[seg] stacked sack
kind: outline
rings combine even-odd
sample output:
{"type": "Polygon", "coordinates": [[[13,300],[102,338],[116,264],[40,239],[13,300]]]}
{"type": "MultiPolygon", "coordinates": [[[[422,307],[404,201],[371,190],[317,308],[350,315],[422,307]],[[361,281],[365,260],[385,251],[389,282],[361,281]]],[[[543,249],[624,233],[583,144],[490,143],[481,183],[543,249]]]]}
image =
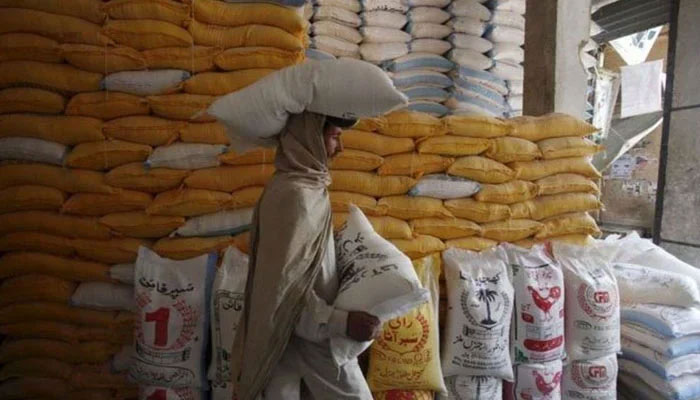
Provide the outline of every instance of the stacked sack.
{"type": "Polygon", "coordinates": [[[306,24],[294,10],[271,4],[233,4],[203,0],[195,2],[118,0],[107,2],[88,0],[73,2],[15,0],[1,3],[0,22],[0,239],[1,289],[0,330],[6,338],[0,346],[0,397],[137,398],[137,388],[126,381],[126,372],[133,335],[134,263],[140,245],[171,259],[186,259],[234,244],[246,247],[246,236],[232,237],[250,223],[252,208],[273,171],[271,152],[260,151],[242,155],[226,152],[228,140],[222,126],[200,114],[217,96],[244,87],[277,69],[302,61],[306,24]]]}
{"type": "Polygon", "coordinates": [[[311,48],[336,57],[360,58],[360,49],[359,45],[362,41],[362,36],[359,31],[361,23],[360,17],[361,5],[359,0],[313,0],[312,22],[310,32],[312,36],[311,43],[311,48]]]}
{"type": "Polygon", "coordinates": [[[451,3],[450,10],[454,17],[450,23],[455,32],[449,37],[454,48],[450,54],[450,59],[455,62],[456,66],[452,73],[454,84],[452,95],[447,105],[456,114],[477,114],[501,117],[507,116],[507,103],[505,97],[507,90],[506,84],[502,79],[487,71],[495,64],[488,54],[494,47],[491,41],[483,37],[488,27],[488,21],[492,16],[491,11],[479,1],[473,0],[459,0],[451,3]]]}
{"type": "Polygon", "coordinates": [[[408,20],[405,30],[410,37],[409,53],[386,65],[396,85],[409,99],[410,103],[406,108],[410,110],[425,112],[438,117],[445,115],[449,110],[442,104],[448,99],[448,90],[452,83],[450,79],[445,75],[453,66],[444,56],[452,47],[447,38],[453,30],[446,24],[452,15],[444,9],[450,2],[442,0],[419,0],[410,3],[410,9],[407,14],[408,20]]]}
{"type": "Polygon", "coordinates": [[[523,103],[524,57],[525,25],[526,0],[493,0],[488,3],[492,11],[492,17],[485,35],[486,39],[493,43],[493,47],[488,54],[493,61],[493,67],[489,70],[492,74],[506,82],[508,89],[506,98],[509,111],[508,116],[512,117],[522,115],[523,103]]]}
{"type": "Polygon", "coordinates": [[[362,23],[361,31],[362,37],[362,43],[360,47],[361,59],[378,65],[398,58],[407,54],[409,50],[410,35],[401,30],[406,25],[408,6],[401,0],[362,0],[362,12],[360,16],[362,23]]]}

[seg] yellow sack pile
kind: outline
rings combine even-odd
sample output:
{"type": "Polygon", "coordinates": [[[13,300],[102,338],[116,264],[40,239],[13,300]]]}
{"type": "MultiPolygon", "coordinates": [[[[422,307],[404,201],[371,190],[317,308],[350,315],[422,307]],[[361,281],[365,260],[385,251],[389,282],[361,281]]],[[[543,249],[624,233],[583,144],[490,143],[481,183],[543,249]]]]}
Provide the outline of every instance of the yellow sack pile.
{"type": "Polygon", "coordinates": [[[416,272],[423,286],[431,292],[430,301],[418,307],[401,317],[389,321],[384,324],[382,333],[371,346],[367,379],[372,392],[382,392],[392,390],[419,390],[439,392],[446,392],[442,375],[439,348],[438,312],[439,292],[439,279],[441,267],[441,258],[439,254],[434,254],[413,262],[416,272]]]}

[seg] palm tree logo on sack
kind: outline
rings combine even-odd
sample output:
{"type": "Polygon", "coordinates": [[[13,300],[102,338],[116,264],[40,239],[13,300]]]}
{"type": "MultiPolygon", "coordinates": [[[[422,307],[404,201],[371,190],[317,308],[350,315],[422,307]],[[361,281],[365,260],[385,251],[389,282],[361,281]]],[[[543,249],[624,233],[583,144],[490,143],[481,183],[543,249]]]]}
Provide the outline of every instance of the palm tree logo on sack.
{"type": "Polygon", "coordinates": [[[460,273],[460,280],[473,281],[469,288],[463,291],[461,298],[461,307],[470,325],[480,327],[487,331],[491,331],[497,328],[502,327],[505,321],[510,315],[512,306],[509,294],[504,289],[503,291],[501,282],[502,278],[501,273],[488,277],[481,277],[473,278],[460,273]]]}

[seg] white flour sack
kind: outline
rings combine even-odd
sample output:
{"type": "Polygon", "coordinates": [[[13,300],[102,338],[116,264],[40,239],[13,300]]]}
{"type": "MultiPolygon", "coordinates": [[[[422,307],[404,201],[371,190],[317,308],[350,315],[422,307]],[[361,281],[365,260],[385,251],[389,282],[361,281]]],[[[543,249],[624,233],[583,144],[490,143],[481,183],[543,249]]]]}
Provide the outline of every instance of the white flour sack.
{"type": "Polygon", "coordinates": [[[446,200],[466,197],[470,197],[475,194],[481,189],[481,185],[477,182],[469,180],[464,178],[451,176],[443,174],[433,174],[422,177],[414,187],[409,192],[409,196],[416,196],[431,197],[446,200]]]}
{"type": "Polygon", "coordinates": [[[561,360],[556,360],[542,364],[522,364],[515,367],[515,384],[507,386],[513,389],[504,391],[504,399],[527,400],[561,400],[561,383],[563,375],[561,360]]]}
{"type": "Polygon", "coordinates": [[[513,371],[510,357],[509,340],[509,333],[513,307],[513,288],[509,280],[507,265],[500,249],[477,253],[452,248],[443,253],[448,302],[447,324],[442,354],[444,376],[462,375],[471,376],[480,375],[491,376],[507,380],[513,380],[513,371]]]}
{"type": "Polygon", "coordinates": [[[13,160],[29,162],[35,162],[58,165],[62,165],[65,157],[68,151],[68,147],[59,143],[48,141],[42,139],[19,137],[8,137],[0,139],[0,161],[13,160]]]}
{"type": "MultiPolygon", "coordinates": [[[[229,247],[226,251],[221,264],[217,271],[212,290],[211,317],[212,350],[211,361],[208,372],[208,377],[213,383],[214,392],[231,390],[230,351],[233,345],[240,317],[241,317],[244,303],[244,296],[248,272],[248,256],[244,254],[234,247],[229,247]]],[[[231,399],[230,395],[227,400],[231,399]]]]}
{"type": "Polygon", "coordinates": [[[207,398],[206,393],[190,388],[176,388],[176,389],[164,387],[152,386],[139,386],[139,400],[203,400],[207,398]]]}
{"type": "MultiPolygon", "coordinates": [[[[641,381],[660,394],[667,400],[693,400],[700,397],[700,375],[688,375],[669,381],[662,378],[638,363],[623,359],[618,359],[621,377],[633,376],[637,382],[641,381]]],[[[629,382],[629,378],[623,380],[629,382]]],[[[645,399],[645,397],[640,398],[645,399]]]]}
{"type": "Polygon", "coordinates": [[[645,327],[637,324],[627,322],[621,325],[621,335],[623,340],[628,339],[669,357],[678,357],[691,354],[700,353],[700,335],[689,335],[678,338],[667,337],[645,327]]]}
{"type": "Polygon", "coordinates": [[[620,351],[620,305],[617,281],[611,269],[610,254],[595,247],[574,246],[557,242],[553,244],[554,255],[564,271],[566,296],[565,308],[566,318],[566,348],[569,359],[580,360],[599,358],[620,351]]]}
{"type": "Polygon", "coordinates": [[[386,113],[407,103],[407,98],[400,92],[395,89],[391,80],[379,67],[357,60],[343,59],[341,60],[314,60],[280,70],[241,90],[221,97],[209,107],[208,113],[214,116],[227,127],[227,131],[233,143],[239,144],[237,151],[242,150],[241,139],[260,139],[269,138],[279,133],[285,125],[289,114],[301,113],[305,110],[336,117],[353,118],[373,117],[386,113]]]}
{"type": "Polygon", "coordinates": [[[511,329],[511,334],[514,363],[537,363],[562,359],[564,355],[564,281],[561,269],[546,253],[544,246],[534,246],[529,250],[504,243],[503,248],[506,252],[515,292],[514,322],[511,329]]]}
{"type": "Polygon", "coordinates": [[[697,354],[693,354],[672,358],[655,351],[623,337],[622,342],[622,353],[621,358],[631,360],[642,365],[664,379],[671,380],[684,375],[700,373],[700,358],[697,354]]]}
{"type": "Polygon", "coordinates": [[[633,264],[615,263],[612,268],[617,279],[620,293],[620,300],[624,303],[648,303],[682,307],[692,307],[700,305],[700,292],[695,282],[692,278],[677,273],[656,269],[649,268],[633,264]]]}
{"type": "Polygon", "coordinates": [[[71,297],[71,305],[77,307],[93,308],[103,310],[116,310],[131,311],[135,310],[134,295],[134,290],[133,286],[103,282],[82,282],[77,288],[71,297]]]}
{"type": "Polygon", "coordinates": [[[226,151],[227,146],[223,145],[219,145],[192,143],[176,143],[171,145],[157,147],[149,157],[145,163],[145,165],[152,168],[191,169],[201,169],[219,166],[219,156],[226,151]]]}
{"type": "Polygon", "coordinates": [[[129,71],[119,72],[107,75],[103,80],[101,84],[101,90],[121,92],[142,96],[166,94],[178,91],[185,80],[189,79],[191,75],[188,71],[171,69],[167,70],[141,71],[129,71]]]}
{"type": "Polygon", "coordinates": [[[491,377],[479,376],[454,376],[445,379],[445,383],[448,391],[448,396],[439,395],[438,398],[442,400],[498,400],[502,398],[503,380],[491,377]]]}
{"type": "Polygon", "coordinates": [[[684,308],[651,304],[635,304],[631,305],[623,305],[621,311],[621,317],[624,322],[629,322],[637,324],[667,337],[673,337],[677,338],[682,336],[700,334],[700,310],[693,308],[684,308]]]}
{"type": "MultiPolygon", "coordinates": [[[[339,291],[335,303],[336,308],[349,311],[365,311],[379,318],[382,323],[405,314],[419,305],[429,301],[430,292],[422,287],[410,259],[389,242],[376,233],[360,209],[351,205],[347,220],[335,237],[337,264],[341,278],[339,291]]],[[[331,337],[331,347],[334,360],[338,365],[342,365],[355,358],[370,346],[371,342],[360,343],[344,337],[331,337]]]]}
{"type": "Polygon", "coordinates": [[[209,312],[209,296],[217,257],[215,253],[181,261],[175,261],[163,258],[145,247],[141,247],[136,261],[135,296],[138,309],[135,327],[135,361],[129,370],[129,376],[140,384],[163,386],[174,388],[207,388],[205,359],[208,340],[209,312]]]}
{"type": "Polygon", "coordinates": [[[121,283],[133,286],[134,284],[134,274],[135,268],[134,264],[116,264],[111,266],[109,272],[110,278],[121,283]]]}
{"type": "Polygon", "coordinates": [[[215,213],[189,218],[186,223],[175,231],[175,235],[188,237],[201,236],[211,236],[234,235],[250,230],[254,211],[254,208],[244,208],[246,209],[228,210],[222,211],[215,213]]]}
{"type": "Polygon", "coordinates": [[[618,367],[616,354],[612,354],[601,358],[584,361],[574,361],[565,366],[562,384],[562,396],[566,399],[603,400],[615,400],[617,397],[617,379],[618,367]]]}

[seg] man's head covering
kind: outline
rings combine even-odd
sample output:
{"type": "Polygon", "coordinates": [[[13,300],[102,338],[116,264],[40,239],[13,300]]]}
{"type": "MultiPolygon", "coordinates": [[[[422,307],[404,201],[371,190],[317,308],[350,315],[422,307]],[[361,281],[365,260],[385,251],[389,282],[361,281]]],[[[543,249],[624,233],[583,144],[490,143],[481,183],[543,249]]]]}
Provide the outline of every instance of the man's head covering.
{"type": "Polygon", "coordinates": [[[357,119],[347,119],[336,117],[327,116],[326,118],[326,122],[335,126],[342,129],[349,129],[356,125],[358,121],[357,119]]]}
{"type": "Polygon", "coordinates": [[[291,116],[281,136],[276,162],[276,173],[266,188],[255,212],[251,241],[250,265],[245,298],[245,310],[238,329],[231,357],[235,390],[239,400],[255,400],[265,387],[275,366],[285,350],[305,303],[306,296],[311,291],[327,250],[332,233],[331,212],[327,188],[329,183],[328,160],[322,134],[326,117],[306,112],[291,116]]]}

